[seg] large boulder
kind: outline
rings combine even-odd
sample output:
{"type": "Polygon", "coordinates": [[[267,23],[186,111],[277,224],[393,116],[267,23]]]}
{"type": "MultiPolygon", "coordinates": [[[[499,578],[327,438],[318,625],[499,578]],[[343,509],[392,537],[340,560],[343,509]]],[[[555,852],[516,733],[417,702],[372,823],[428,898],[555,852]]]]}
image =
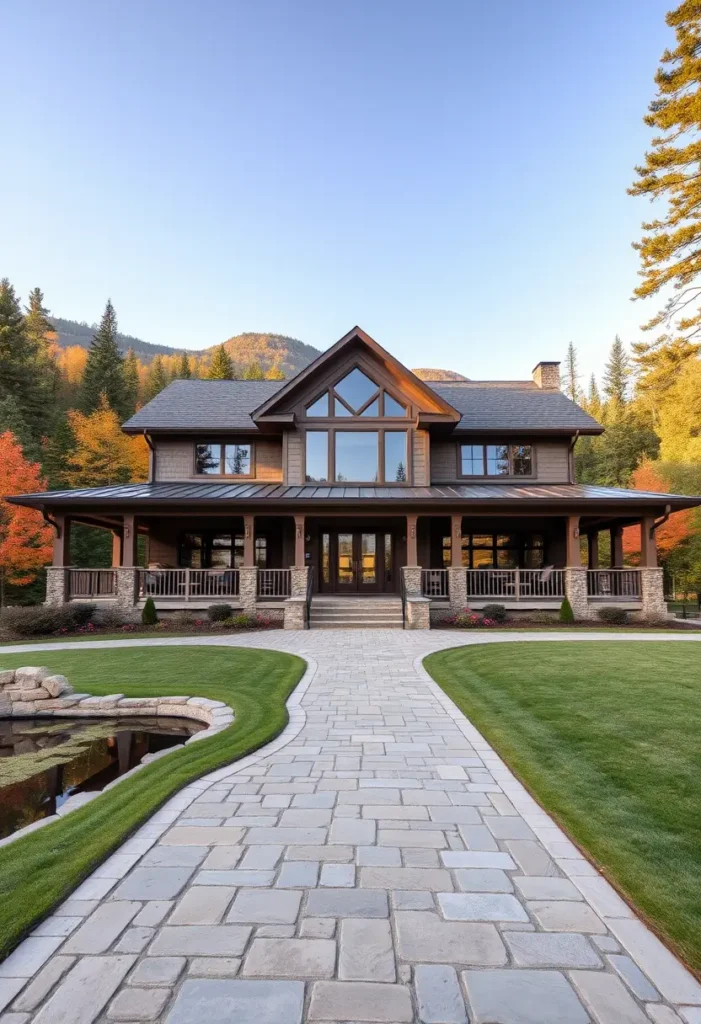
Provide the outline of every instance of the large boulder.
{"type": "Polygon", "coordinates": [[[15,670],[4,670],[0,669],[0,688],[10,685],[14,685],[15,674],[15,670]]]}
{"type": "Polygon", "coordinates": [[[47,667],[26,666],[15,670],[15,674],[14,685],[24,690],[32,689],[43,684],[44,679],[52,675],[51,670],[47,667]]]}
{"type": "Polygon", "coordinates": [[[74,691],[67,678],[64,675],[56,674],[45,677],[40,684],[48,691],[50,696],[55,698],[63,694],[69,694],[74,691]]]}

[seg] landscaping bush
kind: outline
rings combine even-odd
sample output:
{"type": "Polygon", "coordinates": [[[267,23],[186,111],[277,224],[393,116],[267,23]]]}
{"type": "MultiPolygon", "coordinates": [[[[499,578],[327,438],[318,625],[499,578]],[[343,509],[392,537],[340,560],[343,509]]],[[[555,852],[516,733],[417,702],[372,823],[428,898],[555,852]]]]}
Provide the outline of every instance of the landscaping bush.
{"type": "Polygon", "coordinates": [[[207,609],[207,615],[211,623],[212,622],[220,622],[232,618],[232,609],[231,605],[224,603],[212,604],[207,609]]]}
{"type": "Polygon", "coordinates": [[[506,621],[507,617],[506,607],[503,604],[486,604],[482,611],[483,618],[488,619],[500,624],[506,621]]]}
{"type": "Polygon", "coordinates": [[[446,625],[457,628],[472,629],[493,627],[498,624],[495,619],[480,614],[472,611],[467,607],[463,611],[452,616],[447,617],[443,620],[446,625]]]}
{"type": "Polygon", "coordinates": [[[575,623],[575,618],[574,613],[570,603],[567,597],[565,597],[562,602],[559,613],[559,621],[563,623],[575,623]]]}
{"type": "Polygon", "coordinates": [[[223,625],[228,628],[237,629],[244,629],[267,628],[270,626],[270,620],[257,615],[242,612],[234,616],[229,617],[223,621],[223,625]]]}
{"type": "Polygon", "coordinates": [[[148,597],[143,608],[141,616],[143,625],[156,625],[159,621],[154,602],[152,597],[148,597]]]}
{"type": "Polygon", "coordinates": [[[605,606],[597,609],[597,616],[601,622],[611,625],[625,625],[628,621],[628,611],[622,608],[613,606],[605,606]]]}
{"type": "Polygon", "coordinates": [[[0,616],[0,631],[7,635],[19,637],[29,637],[54,634],[64,631],[71,631],[84,626],[90,622],[95,612],[95,605],[86,603],[73,603],[60,606],[9,607],[3,610],[0,616]]]}

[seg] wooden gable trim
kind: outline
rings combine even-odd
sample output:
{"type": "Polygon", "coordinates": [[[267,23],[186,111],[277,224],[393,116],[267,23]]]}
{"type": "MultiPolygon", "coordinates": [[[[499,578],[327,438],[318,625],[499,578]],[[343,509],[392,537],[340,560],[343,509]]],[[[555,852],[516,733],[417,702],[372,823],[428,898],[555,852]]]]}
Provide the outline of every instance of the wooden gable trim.
{"type": "Polygon", "coordinates": [[[268,417],[280,412],[296,411],[307,406],[326,388],[357,365],[376,378],[379,372],[383,378],[379,383],[396,393],[396,398],[412,405],[412,416],[425,412],[440,416],[453,423],[458,423],[462,415],[363,331],[359,327],[355,327],[252,413],[253,422],[265,422],[268,417]]]}

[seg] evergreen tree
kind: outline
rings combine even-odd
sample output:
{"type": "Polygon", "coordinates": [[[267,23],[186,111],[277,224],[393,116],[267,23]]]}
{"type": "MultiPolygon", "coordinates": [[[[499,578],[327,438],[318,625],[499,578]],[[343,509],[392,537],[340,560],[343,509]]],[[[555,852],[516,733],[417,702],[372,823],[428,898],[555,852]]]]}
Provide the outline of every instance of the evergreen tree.
{"type": "Polygon", "coordinates": [[[643,329],[648,330],[661,327],[665,333],[660,340],[666,342],[676,337],[697,338],[701,329],[701,224],[698,212],[701,205],[701,176],[699,172],[699,133],[701,126],[701,6],[697,0],[683,0],[676,9],[666,15],[667,25],[676,32],[676,47],[664,51],[655,78],[657,92],[644,119],[645,123],[657,132],[641,166],[636,167],[637,179],[629,190],[629,194],[655,200],[656,218],[642,224],[643,238],[633,246],[640,252],[642,282],[635,290],[636,298],[645,298],[662,292],[667,295],[671,286],[672,296],[643,329]],[[663,202],[667,204],[666,211],[659,210],[663,202]]]}
{"type": "Polygon", "coordinates": [[[47,404],[35,352],[27,337],[25,321],[18,298],[9,280],[5,278],[0,283],[0,400],[10,396],[18,403],[22,418],[35,440],[39,440],[42,435],[47,418],[47,404]]]}
{"type": "Polygon", "coordinates": [[[163,361],[160,355],[156,355],[153,360],[149,369],[146,399],[149,401],[162,391],[169,383],[168,375],[163,364],[163,361]]]}
{"type": "Polygon", "coordinates": [[[265,379],[265,374],[259,362],[254,359],[246,366],[243,375],[243,380],[261,380],[265,379]]]}
{"type": "Polygon", "coordinates": [[[211,364],[207,375],[208,379],[216,380],[229,379],[233,379],[233,364],[223,344],[215,349],[211,364]]]}
{"type": "Polygon", "coordinates": [[[187,353],[184,351],[181,355],[176,371],[176,379],[192,379],[192,371],[189,357],[187,353]]]}
{"type": "Polygon", "coordinates": [[[36,441],[24,416],[19,402],[15,396],[10,394],[4,394],[0,399],[0,435],[8,431],[12,433],[22,449],[25,458],[33,462],[38,461],[41,451],[40,445],[36,441]]]}
{"type": "Polygon", "coordinates": [[[48,318],[49,311],[44,305],[44,297],[42,292],[38,287],[31,290],[29,297],[29,302],[25,312],[25,330],[30,343],[38,350],[47,351],[49,335],[53,334],[53,328],[48,318]]]}
{"type": "MultiPolygon", "coordinates": [[[[69,467],[72,455],[76,446],[76,440],[66,414],[61,414],[56,421],[50,436],[44,440],[41,462],[43,472],[47,480],[49,489],[63,489],[69,487],[69,467]]],[[[102,531],[90,530],[89,533],[101,533],[102,531]]]]}
{"type": "Polygon", "coordinates": [[[120,417],[125,418],[129,415],[129,406],[124,371],[124,362],[117,341],[117,320],[112,301],[108,299],[100,324],[91,344],[80,390],[79,403],[81,409],[87,416],[101,407],[101,395],[105,396],[110,406],[120,417]]]}
{"type": "Polygon", "coordinates": [[[628,381],[630,374],[630,361],[619,336],[617,334],[612,345],[608,362],[606,363],[603,380],[603,388],[608,400],[623,404],[627,401],[628,393],[628,381]]]}
{"type": "Polygon", "coordinates": [[[138,404],[140,379],[139,376],[139,362],[133,349],[129,348],[124,359],[123,367],[125,386],[125,402],[128,407],[127,410],[128,415],[132,415],[135,411],[138,404]]]}
{"type": "Polygon", "coordinates": [[[581,394],[578,381],[580,376],[578,366],[577,351],[573,343],[570,341],[565,360],[565,392],[572,401],[577,402],[581,394]]]}

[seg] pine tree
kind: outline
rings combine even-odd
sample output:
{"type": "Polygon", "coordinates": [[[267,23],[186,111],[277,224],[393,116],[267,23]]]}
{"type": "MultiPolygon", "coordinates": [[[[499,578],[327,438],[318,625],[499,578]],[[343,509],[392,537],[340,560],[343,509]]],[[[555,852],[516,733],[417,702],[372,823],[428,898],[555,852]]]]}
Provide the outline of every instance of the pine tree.
{"type": "Polygon", "coordinates": [[[25,330],[30,343],[38,350],[48,351],[49,335],[53,334],[53,327],[48,319],[49,311],[44,305],[44,297],[42,292],[38,287],[31,290],[28,305],[25,311],[25,330]]]}
{"type": "Polygon", "coordinates": [[[207,375],[208,379],[216,380],[233,379],[233,364],[223,344],[215,349],[211,364],[207,375]]]}
{"type": "Polygon", "coordinates": [[[134,412],[138,404],[139,394],[139,362],[133,349],[129,348],[124,359],[123,367],[125,386],[125,402],[128,407],[126,412],[131,416],[134,412]]]}
{"type": "Polygon", "coordinates": [[[609,400],[623,405],[627,400],[628,392],[628,381],[630,374],[630,361],[619,336],[617,334],[610,350],[609,359],[605,367],[603,382],[603,390],[609,400]]]}
{"type": "Polygon", "coordinates": [[[633,246],[640,252],[642,282],[635,290],[636,298],[646,298],[672,287],[673,293],[664,307],[642,329],[649,330],[661,327],[665,333],[659,341],[666,342],[677,336],[695,339],[701,330],[701,222],[698,213],[701,202],[701,177],[698,173],[701,121],[701,7],[697,0],[685,0],[666,16],[667,25],[676,32],[676,47],[664,51],[655,78],[657,92],[644,119],[647,126],[657,131],[641,166],[636,167],[637,179],[628,191],[632,196],[644,196],[656,201],[656,212],[663,201],[667,204],[666,212],[642,224],[643,238],[633,246]]]}
{"type": "Polygon", "coordinates": [[[189,355],[184,351],[181,355],[176,371],[176,379],[192,379],[192,372],[189,355]]]}
{"type": "Polygon", "coordinates": [[[265,374],[260,364],[257,360],[252,360],[246,367],[243,374],[243,380],[261,380],[265,379],[265,374]]]}
{"type": "Polygon", "coordinates": [[[581,394],[578,381],[580,376],[578,366],[577,355],[577,351],[573,343],[570,341],[565,360],[565,392],[572,401],[577,402],[581,394]]]}
{"type": "Polygon", "coordinates": [[[114,307],[108,299],[100,324],[91,344],[80,390],[79,402],[81,410],[88,415],[101,407],[101,396],[105,396],[110,406],[122,418],[129,416],[129,411],[123,361],[117,342],[117,322],[114,307]]]}
{"type": "Polygon", "coordinates": [[[42,465],[42,470],[47,480],[49,489],[64,489],[69,487],[69,468],[72,455],[76,447],[76,439],[71,428],[67,415],[63,413],[56,421],[50,436],[44,439],[41,461],[42,465]]]}
{"type": "Polygon", "coordinates": [[[596,419],[600,419],[602,414],[602,403],[595,375],[592,373],[590,377],[589,386],[585,406],[587,412],[596,419]]]}
{"type": "Polygon", "coordinates": [[[153,360],[149,369],[146,399],[149,401],[162,391],[169,383],[168,375],[163,364],[163,361],[160,355],[156,355],[153,360]]]}

